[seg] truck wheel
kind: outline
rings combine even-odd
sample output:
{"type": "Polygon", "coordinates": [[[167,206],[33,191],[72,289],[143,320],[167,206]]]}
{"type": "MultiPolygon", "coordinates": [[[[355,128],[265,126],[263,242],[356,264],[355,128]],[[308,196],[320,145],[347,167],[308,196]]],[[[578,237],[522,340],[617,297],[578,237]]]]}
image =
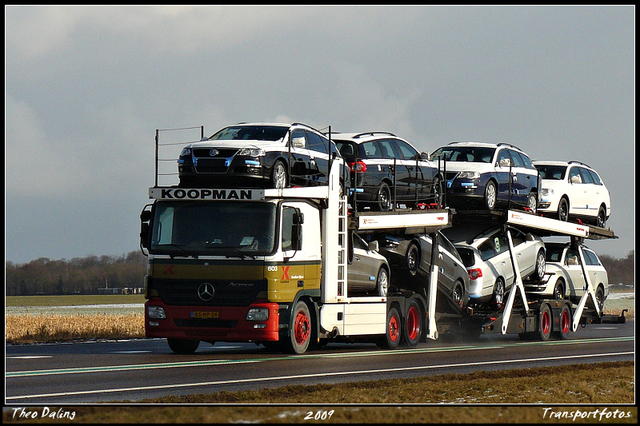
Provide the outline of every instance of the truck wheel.
{"type": "Polygon", "coordinates": [[[414,241],[412,241],[409,246],[406,253],[405,259],[406,265],[409,271],[412,275],[416,275],[421,261],[421,253],[420,246],[414,241]]]}
{"type": "Polygon", "coordinates": [[[547,304],[544,304],[541,309],[539,317],[539,337],[541,341],[546,341],[550,338],[552,331],[553,325],[551,309],[547,304]]]}
{"type": "Polygon", "coordinates": [[[396,349],[399,345],[401,341],[401,327],[402,321],[397,309],[395,307],[391,307],[388,313],[387,318],[386,332],[385,337],[382,338],[378,345],[386,349],[396,349]]]}
{"type": "Polygon", "coordinates": [[[168,338],[167,341],[170,348],[174,353],[179,354],[191,354],[195,352],[199,345],[199,340],[195,340],[177,339],[168,338]]]}
{"type": "Polygon", "coordinates": [[[417,302],[415,300],[410,302],[406,317],[404,324],[403,337],[404,342],[410,347],[415,347],[419,342],[422,336],[422,319],[421,310],[417,302]]]}
{"type": "Polygon", "coordinates": [[[571,328],[571,324],[572,322],[570,308],[566,305],[564,305],[560,314],[559,321],[559,331],[555,332],[557,337],[562,340],[566,340],[568,337],[569,331],[571,328]]]}
{"type": "Polygon", "coordinates": [[[308,348],[311,341],[312,329],[312,324],[311,315],[307,304],[302,301],[298,301],[295,306],[292,312],[292,319],[289,338],[285,341],[285,350],[290,353],[301,354],[305,353],[308,348]]]}

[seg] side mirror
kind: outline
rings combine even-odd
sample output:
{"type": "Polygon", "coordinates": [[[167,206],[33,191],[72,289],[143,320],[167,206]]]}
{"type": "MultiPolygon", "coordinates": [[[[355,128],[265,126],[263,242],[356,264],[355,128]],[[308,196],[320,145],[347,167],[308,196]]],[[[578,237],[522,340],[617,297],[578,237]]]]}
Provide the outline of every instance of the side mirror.
{"type": "Polygon", "coordinates": [[[376,253],[379,249],[379,244],[377,240],[374,240],[368,243],[368,250],[371,251],[376,251],[376,253]]]}
{"type": "Polygon", "coordinates": [[[151,215],[150,205],[146,205],[140,215],[141,222],[140,239],[140,243],[141,247],[148,249],[149,247],[149,234],[151,215]]]}
{"type": "Polygon", "coordinates": [[[292,244],[291,249],[297,251],[302,249],[302,225],[304,222],[304,216],[302,212],[298,212],[293,216],[292,233],[292,244]]]}
{"type": "Polygon", "coordinates": [[[581,182],[581,177],[579,175],[575,175],[571,177],[570,181],[573,185],[573,183],[579,184],[583,182],[581,182]]]}
{"type": "Polygon", "coordinates": [[[304,137],[297,137],[292,139],[292,147],[297,148],[305,148],[306,144],[306,141],[304,137]]]}
{"type": "Polygon", "coordinates": [[[507,158],[504,158],[500,160],[499,165],[501,167],[510,167],[511,165],[511,160],[507,158]]]}
{"type": "Polygon", "coordinates": [[[421,152],[419,157],[421,161],[422,160],[428,161],[429,159],[429,153],[425,151],[426,152],[421,152]]]}

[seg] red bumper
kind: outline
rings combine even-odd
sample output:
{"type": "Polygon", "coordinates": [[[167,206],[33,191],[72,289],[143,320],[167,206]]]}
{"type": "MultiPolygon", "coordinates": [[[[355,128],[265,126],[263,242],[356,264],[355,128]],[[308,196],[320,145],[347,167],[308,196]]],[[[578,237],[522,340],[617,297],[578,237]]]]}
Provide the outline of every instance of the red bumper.
{"type": "Polygon", "coordinates": [[[204,307],[192,306],[173,306],[164,304],[159,298],[151,298],[145,304],[145,329],[147,337],[161,338],[188,339],[206,341],[225,341],[229,342],[252,341],[279,341],[279,307],[277,303],[257,302],[245,307],[208,306],[204,307]],[[263,321],[246,321],[247,312],[252,308],[267,308],[269,312],[268,320],[263,321]],[[149,306],[160,307],[165,311],[166,319],[149,318],[149,306]]]}

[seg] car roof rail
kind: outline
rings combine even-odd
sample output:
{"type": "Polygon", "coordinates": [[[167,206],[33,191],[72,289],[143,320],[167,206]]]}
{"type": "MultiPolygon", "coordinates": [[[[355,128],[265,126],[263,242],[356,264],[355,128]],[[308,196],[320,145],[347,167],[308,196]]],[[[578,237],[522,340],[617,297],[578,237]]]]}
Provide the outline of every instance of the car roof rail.
{"type": "Polygon", "coordinates": [[[377,134],[379,134],[393,136],[395,137],[396,135],[392,133],[383,131],[374,131],[372,132],[365,132],[357,134],[353,136],[354,139],[359,138],[365,136],[374,136],[377,134]]]}
{"type": "Polygon", "coordinates": [[[593,169],[592,167],[585,163],[580,161],[572,160],[573,161],[569,161],[568,164],[577,164],[585,166],[591,169],[593,169]]]}
{"type": "Polygon", "coordinates": [[[517,149],[517,150],[522,151],[520,148],[512,144],[506,143],[498,143],[497,146],[505,146],[517,149]]]}

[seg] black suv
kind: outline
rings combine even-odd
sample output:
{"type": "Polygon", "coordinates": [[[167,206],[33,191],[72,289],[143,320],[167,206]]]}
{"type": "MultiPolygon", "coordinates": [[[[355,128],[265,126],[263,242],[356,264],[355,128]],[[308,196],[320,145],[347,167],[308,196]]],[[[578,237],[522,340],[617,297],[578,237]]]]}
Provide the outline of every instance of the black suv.
{"type": "MultiPolygon", "coordinates": [[[[339,150],[322,133],[308,126],[298,123],[289,124],[275,123],[241,123],[222,128],[207,139],[187,145],[182,151],[178,160],[180,187],[196,187],[207,186],[214,187],[237,186],[276,188],[285,188],[291,185],[311,186],[327,184],[331,157],[340,159],[339,150]]],[[[344,165],[341,180],[343,185],[348,185],[348,170],[344,165]]]]}
{"type": "Polygon", "coordinates": [[[421,153],[406,141],[389,132],[367,132],[365,133],[332,133],[332,138],[351,170],[351,184],[355,191],[355,197],[358,209],[371,208],[372,210],[389,211],[401,204],[413,205],[422,203],[440,206],[442,201],[443,181],[436,165],[429,161],[427,153],[421,153]]]}

